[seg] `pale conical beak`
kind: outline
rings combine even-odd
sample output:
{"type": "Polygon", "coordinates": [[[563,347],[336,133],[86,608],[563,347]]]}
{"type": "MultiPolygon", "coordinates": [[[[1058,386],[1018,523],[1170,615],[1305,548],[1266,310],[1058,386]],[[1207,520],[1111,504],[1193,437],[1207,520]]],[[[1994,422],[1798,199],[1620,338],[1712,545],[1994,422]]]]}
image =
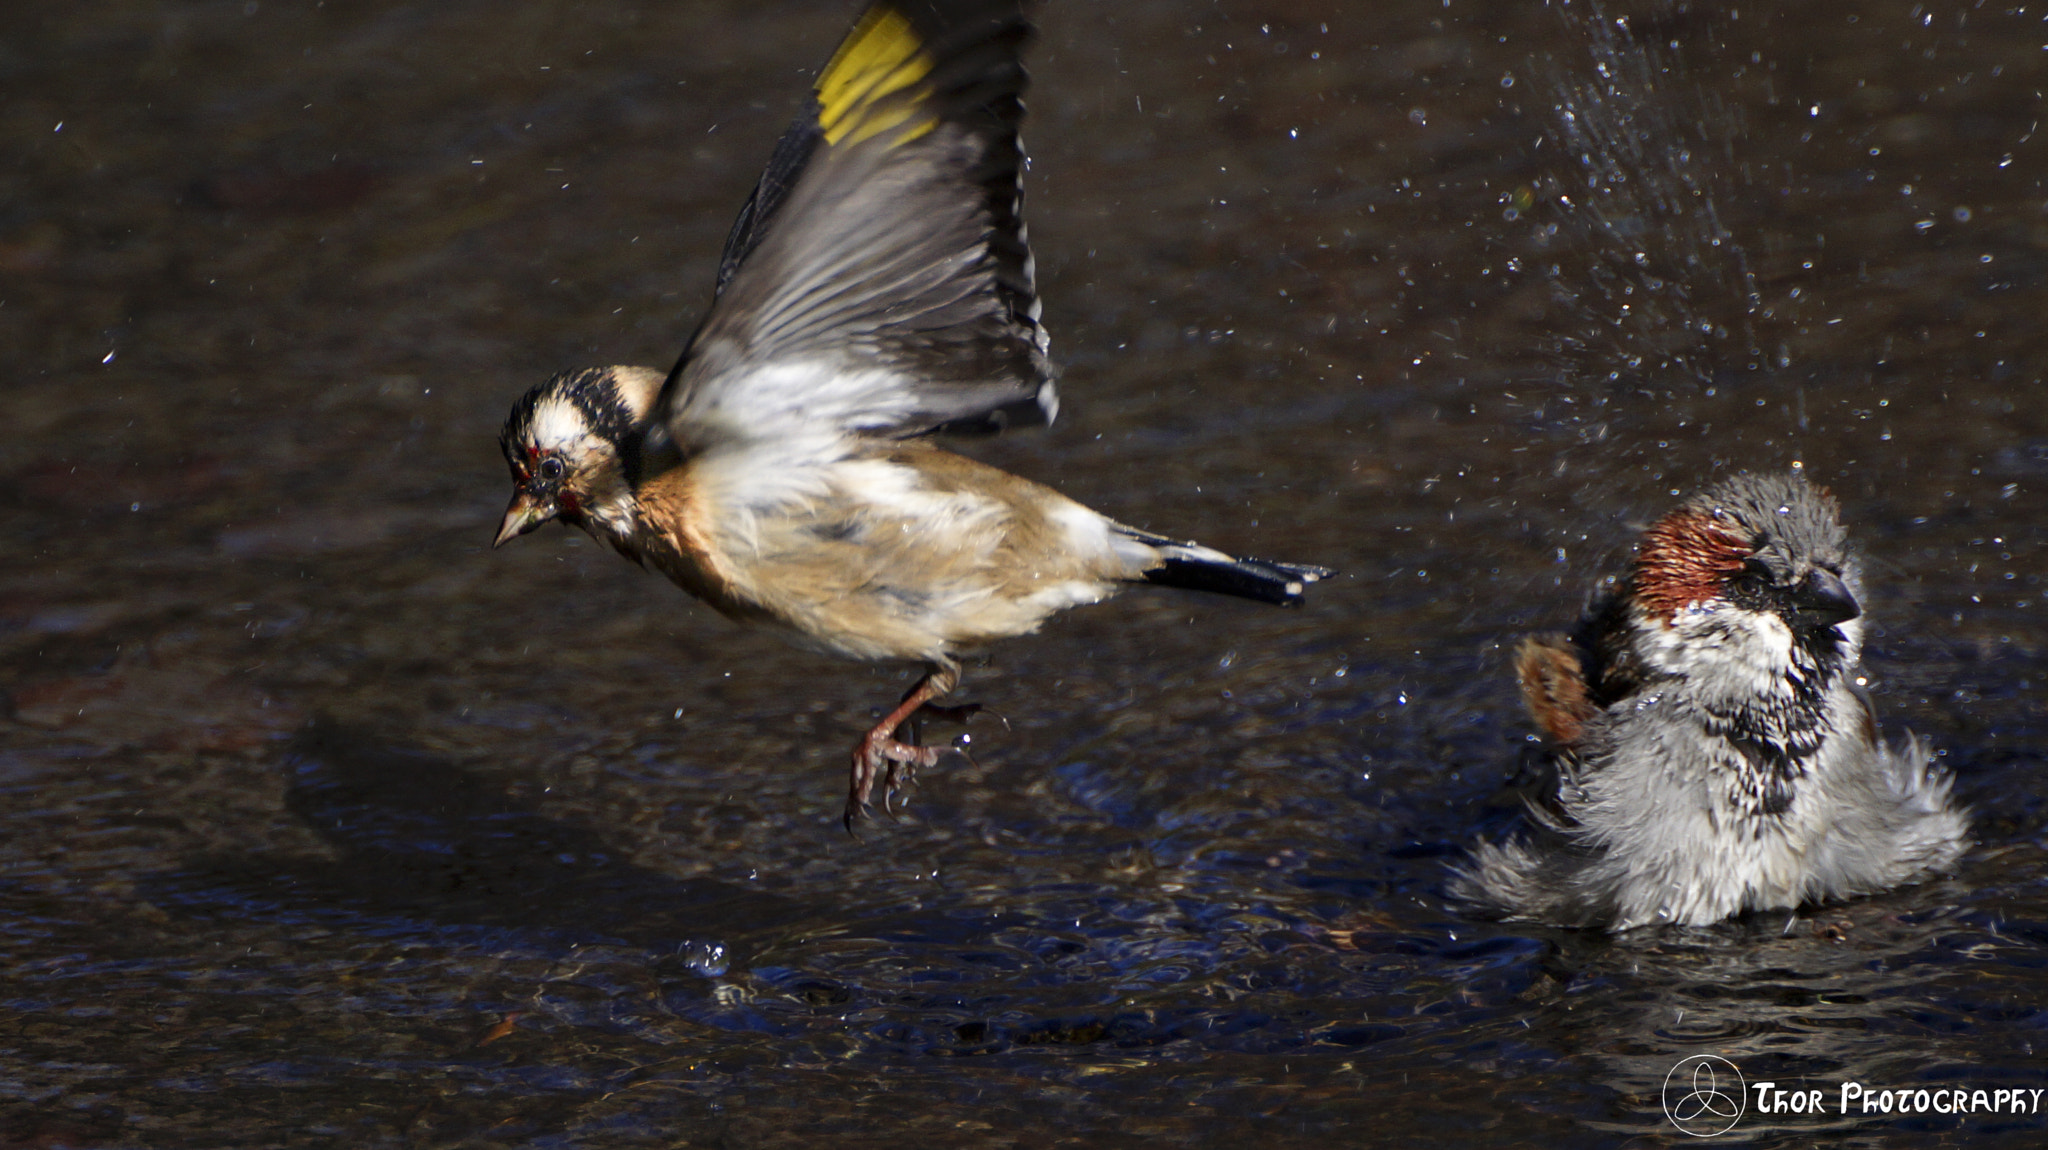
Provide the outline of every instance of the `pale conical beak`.
{"type": "Polygon", "coordinates": [[[558,509],[554,501],[539,499],[524,491],[519,491],[515,495],[508,508],[493,544],[494,548],[501,546],[512,539],[529,532],[556,516],[558,509]]]}

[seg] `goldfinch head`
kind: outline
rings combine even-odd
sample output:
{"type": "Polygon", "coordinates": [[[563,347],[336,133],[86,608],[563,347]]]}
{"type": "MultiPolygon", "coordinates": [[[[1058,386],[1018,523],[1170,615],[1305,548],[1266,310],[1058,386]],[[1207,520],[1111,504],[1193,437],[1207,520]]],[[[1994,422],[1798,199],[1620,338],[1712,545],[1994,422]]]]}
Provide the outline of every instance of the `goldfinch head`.
{"type": "Polygon", "coordinates": [[[664,379],[660,373],[636,366],[566,370],[529,391],[515,404],[500,434],[500,445],[510,469],[515,491],[493,545],[498,546],[553,519],[588,529],[609,528],[616,535],[630,531],[631,480],[649,416],[664,379]]]}

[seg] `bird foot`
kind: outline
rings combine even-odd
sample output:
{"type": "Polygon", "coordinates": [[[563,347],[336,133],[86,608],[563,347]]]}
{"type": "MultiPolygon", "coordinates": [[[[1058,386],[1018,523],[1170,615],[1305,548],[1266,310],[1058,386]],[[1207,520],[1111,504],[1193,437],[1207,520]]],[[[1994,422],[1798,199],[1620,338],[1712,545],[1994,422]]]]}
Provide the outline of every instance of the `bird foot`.
{"type": "Polygon", "coordinates": [[[982,709],[978,704],[935,705],[929,700],[947,694],[958,681],[957,667],[934,666],[905,694],[899,705],[871,729],[854,750],[851,768],[849,795],[842,821],[850,834],[856,822],[867,816],[870,797],[880,774],[885,810],[894,815],[893,799],[901,789],[913,782],[917,768],[935,766],[940,755],[951,749],[968,758],[966,750],[958,746],[937,748],[922,747],[921,726],[925,718],[937,718],[964,723],[982,709]],[[897,737],[900,728],[906,737],[897,737]]]}
{"type": "Polygon", "coordinates": [[[965,750],[954,747],[926,747],[900,741],[878,729],[864,738],[854,752],[850,777],[849,796],[842,821],[850,832],[855,823],[869,814],[869,803],[878,775],[882,785],[884,810],[894,815],[893,799],[904,787],[914,783],[916,769],[934,767],[942,754],[952,751],[966,755],[965,750]]]}

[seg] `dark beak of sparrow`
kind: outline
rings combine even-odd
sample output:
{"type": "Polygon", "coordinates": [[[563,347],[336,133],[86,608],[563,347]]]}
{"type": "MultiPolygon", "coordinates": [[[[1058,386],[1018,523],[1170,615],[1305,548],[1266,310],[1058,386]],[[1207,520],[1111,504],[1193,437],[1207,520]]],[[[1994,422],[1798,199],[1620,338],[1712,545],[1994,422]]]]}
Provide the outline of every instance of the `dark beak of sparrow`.
{"type": "Polygon", "coordinates": [[[1855,618],[1861,614],[1860,605],[1839,577],[1828,571],[1816,568],[1792,594],[1797,622],[1808,627],[1823,628],[1855,618]]]}
{"type": "Polygon", "coordinates": [[[559,510],[555,500],[538,496],[522,488],[517,490],[508,508],[493,544],[494,548],[500,547],[512,539],[532,531],[557,515],[559,510]]]}

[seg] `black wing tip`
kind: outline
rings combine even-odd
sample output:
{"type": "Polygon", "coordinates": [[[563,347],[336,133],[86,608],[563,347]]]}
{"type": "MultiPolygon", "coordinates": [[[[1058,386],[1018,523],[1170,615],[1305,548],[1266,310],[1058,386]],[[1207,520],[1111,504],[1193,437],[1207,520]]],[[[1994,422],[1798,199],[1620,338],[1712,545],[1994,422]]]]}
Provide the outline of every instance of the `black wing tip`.
{"type": "Polygon", "coordinates": [[[991,39],[1033,35],[1029,12],[1038,6],[1035,0],[876,0],[864,8],[858,20],[864,20],[877,9],[893,9],[908,19],[929,42],[936,56],[959,51],[961,46],[991,39]]]}

